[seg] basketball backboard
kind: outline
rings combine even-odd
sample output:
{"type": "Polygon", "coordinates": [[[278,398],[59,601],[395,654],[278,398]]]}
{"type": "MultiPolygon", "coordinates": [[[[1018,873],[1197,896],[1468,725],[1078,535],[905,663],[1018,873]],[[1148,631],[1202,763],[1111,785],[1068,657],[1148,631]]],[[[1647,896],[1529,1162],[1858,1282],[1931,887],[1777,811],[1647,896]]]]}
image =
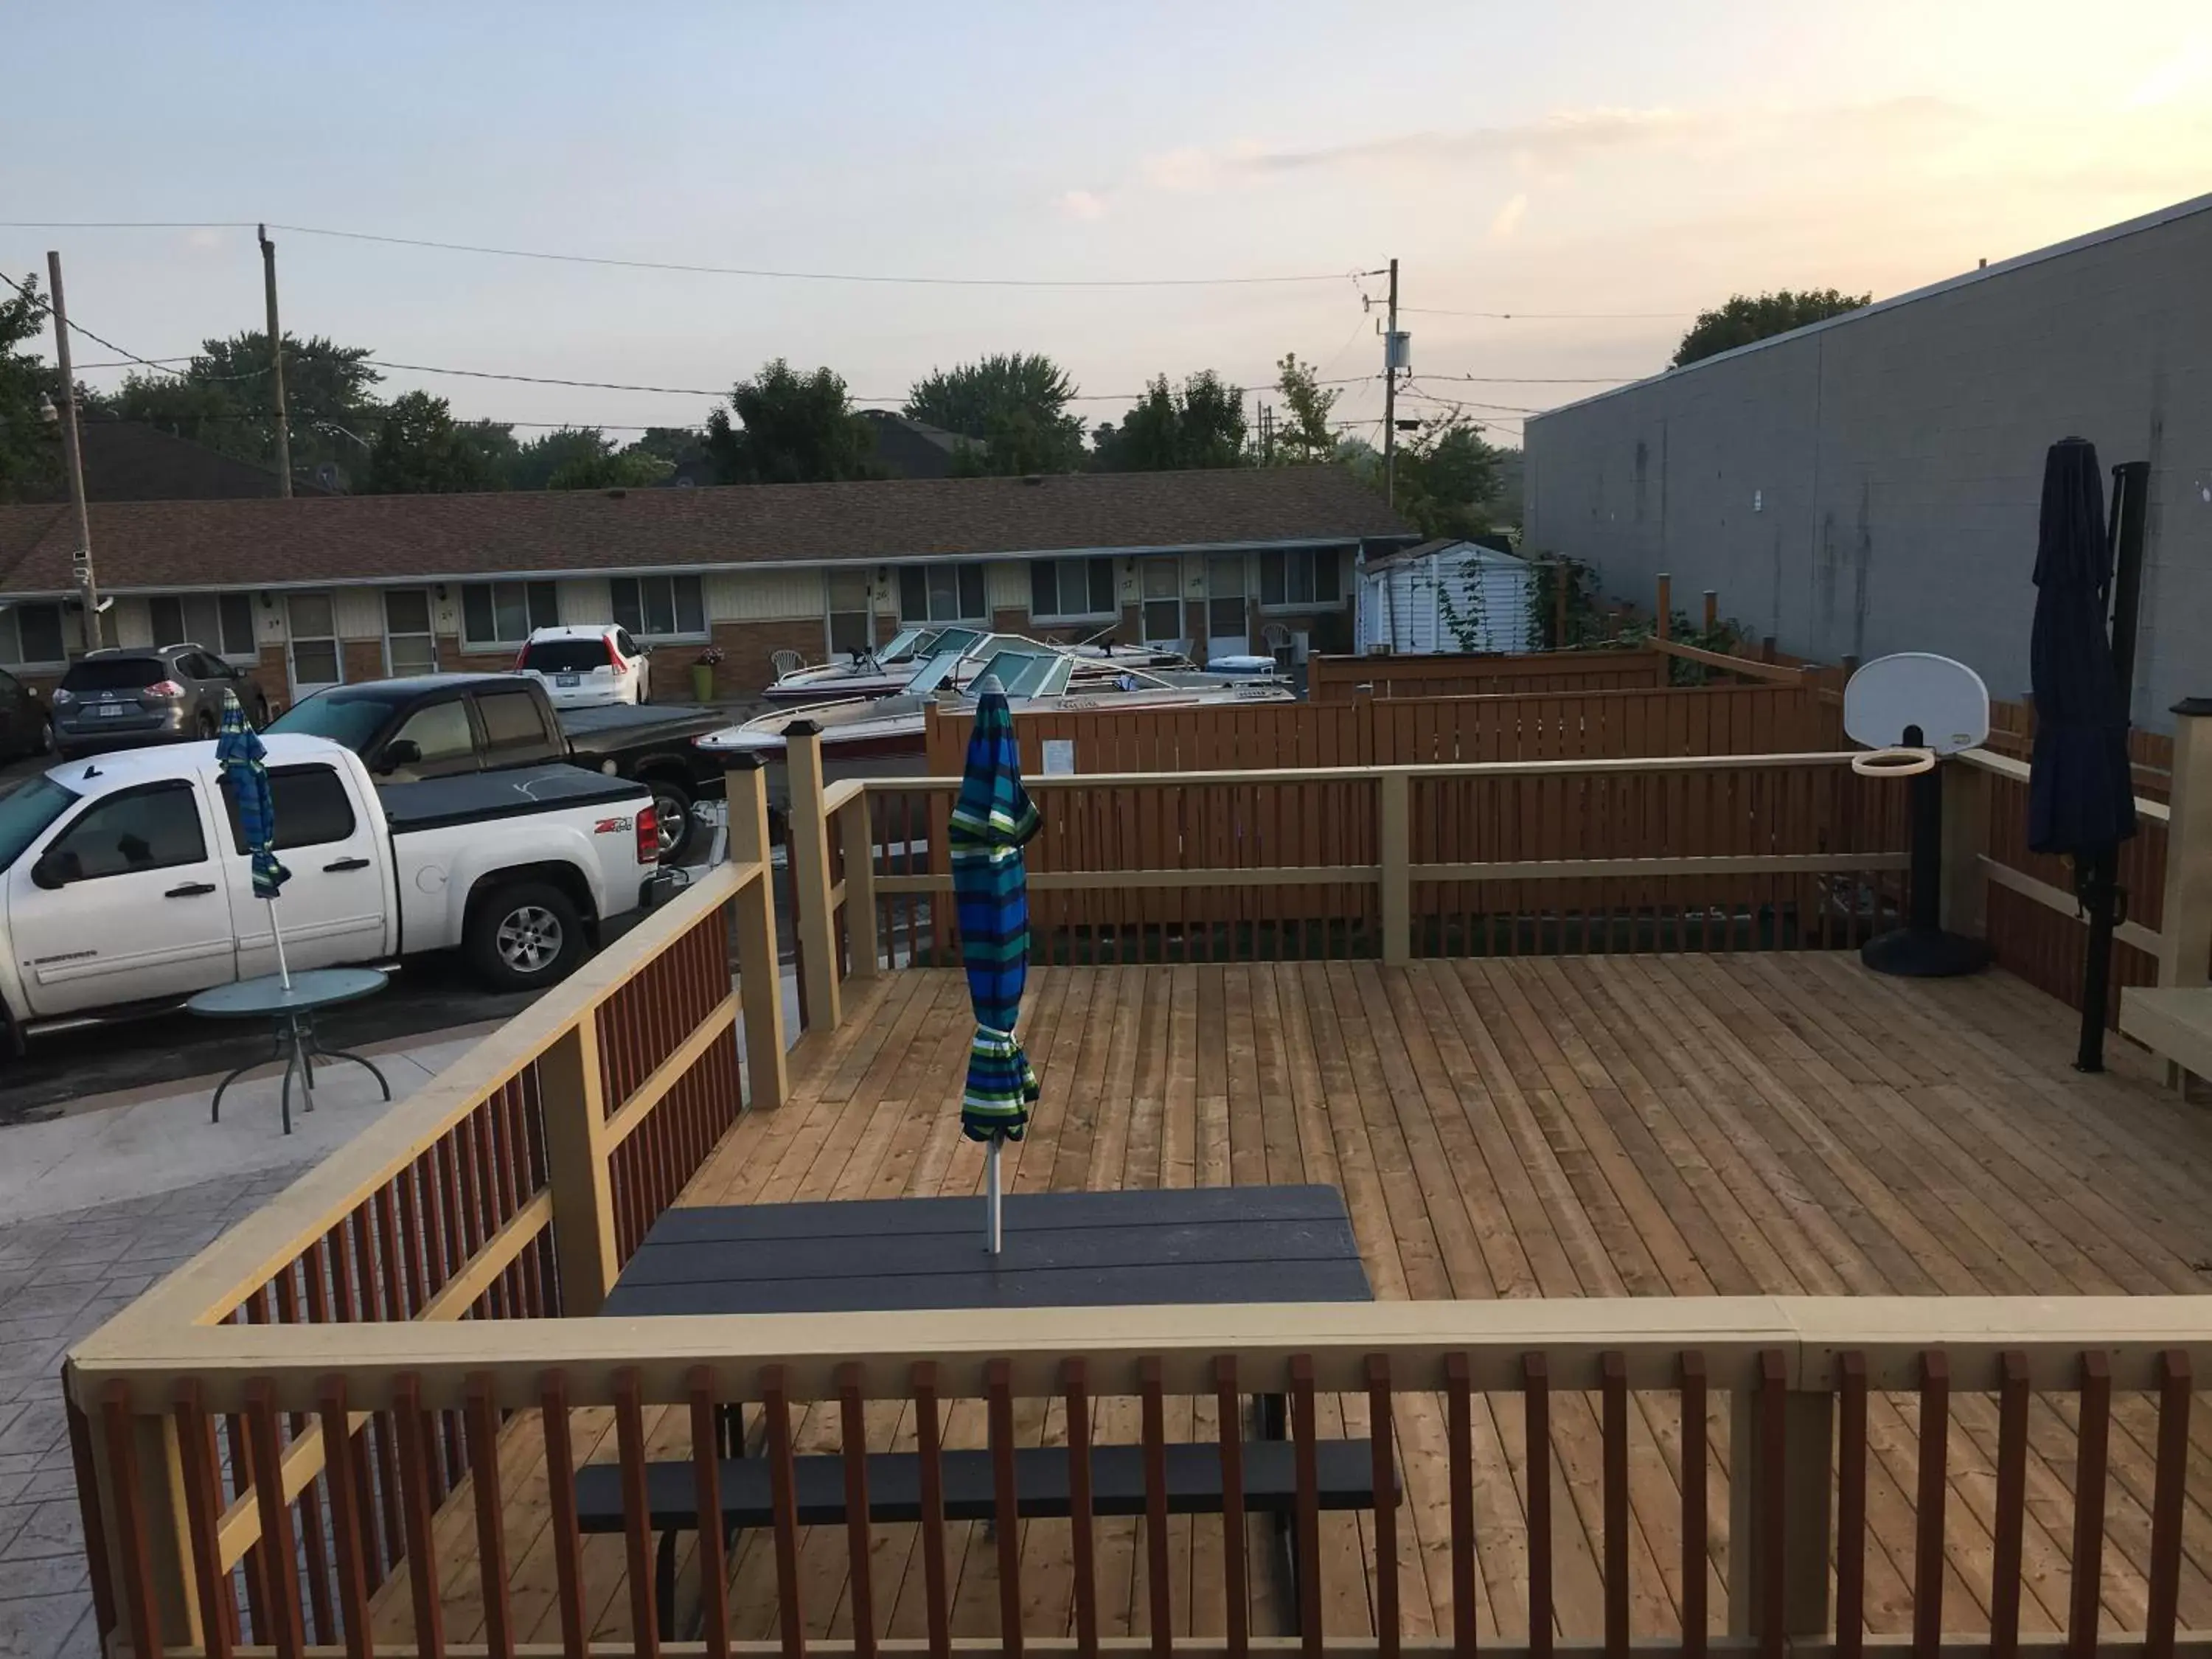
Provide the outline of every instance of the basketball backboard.
{"type": "Polygon", "coordinates": [[[1899,653],[1864,664],[1850,679],[1844,692],[1844,724],[1846,733],[1856,742],[1877,749],[1908,744],[1907,727],[1918,727],[1920,745],[1948,757],[1982,744],[1989,735],[1989,697],[1985,684],[1971,668],[1954,659],[1927,653],[1899,653]]]}

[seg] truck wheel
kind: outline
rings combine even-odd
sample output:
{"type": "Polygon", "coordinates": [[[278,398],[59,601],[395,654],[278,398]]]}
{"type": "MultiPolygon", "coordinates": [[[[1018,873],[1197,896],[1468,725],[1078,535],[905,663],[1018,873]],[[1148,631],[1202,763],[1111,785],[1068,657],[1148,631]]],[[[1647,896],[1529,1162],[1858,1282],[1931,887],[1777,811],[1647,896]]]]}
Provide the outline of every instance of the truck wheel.
{"type": "Polygon", "coordinates": [[[488,984],[497,989],[532,989],[556,982],[570,972],[584,955],[587,943],[582,921],[572,901],[556,888],[541,882],[520,882],[496,888],[472,906],[464,939],[464,950],[475,969],[488,984]]]}
{"type": "Polygon", "coordinates": [[[690,815],[692,796],[684,784],[666,778],[642,779],[652,792],[659,836],[660,865],[678,863],[691,844],[696,827],[690,815]]]}

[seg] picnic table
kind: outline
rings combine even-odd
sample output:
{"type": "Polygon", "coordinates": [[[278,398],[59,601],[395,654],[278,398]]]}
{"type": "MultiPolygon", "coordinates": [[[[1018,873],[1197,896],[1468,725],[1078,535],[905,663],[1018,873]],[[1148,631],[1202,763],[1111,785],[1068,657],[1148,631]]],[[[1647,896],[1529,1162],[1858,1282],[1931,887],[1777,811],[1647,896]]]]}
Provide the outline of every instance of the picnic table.
{"type": "MultiPolygon", "coordinates": [[[[979,1196],[671,1208],[655,1223],[600,1310],[611,1316],[1372,1300],[1343,1196],[1334,1188],[1311,1185],[1012,1194],[1005,1199],[1003,1251],[984,1250],[984,1200],[979,1196]]],[[[1285,1532],[1297,1487],[1281,1395],[1256,1397],[1259,1438],[1244,1449],[1243,1498],[1249,1512],[1273,1514],[1285,1532]]],[[[656,1596],[663,1636],[672,1635],[676,1536],[698,1523],[691,1464],[680,1461],[648,1466],[647,1500],[659,1541],[656,1596]]],[[[723,1520],[732,1531],[774,1524],[765,1460],[744,1457],[742,1415],[726,1407],[721,1437],[723,1520]]],[[[1171,1513],[1218,1513],[1224,1501],[1218,1448],[1197,1443],[1168,1447],[1167,1478],[1171,1513]]],[[[1369,1443],[1349,1439],[1317,1447],[1320,1508],[1370,1508],[1376,1500],[1369,1443]]],[[[946,1519],[992,1522],[998,1516],[988,1451],[944,1452],[941,1488],[946,1519]]],[[[1048,1517],[1069,1513],[1068,1456],[1061,1448],[1025,1448],[1015,1453],[1018,1513],[1048,1517]]],[[[1141,1516],[1145,1497],[1140,1447],[1094,1446],[1092,1513],[1141,1516]]],[[[869,1454],[870,1517],[890,1522],[919,1518],[918,1458],[912,1453],[869,1454]]],[[[801,1524],[827,1524],[844,1519],[842,1458],[834,1454],[797,1458],[795,1480],[801,1524]]],[[[576,1476],[580,1525],[585,1531],[620,1532],[624,1523],[618,1466],[589,1463],[576,1476]]]]}

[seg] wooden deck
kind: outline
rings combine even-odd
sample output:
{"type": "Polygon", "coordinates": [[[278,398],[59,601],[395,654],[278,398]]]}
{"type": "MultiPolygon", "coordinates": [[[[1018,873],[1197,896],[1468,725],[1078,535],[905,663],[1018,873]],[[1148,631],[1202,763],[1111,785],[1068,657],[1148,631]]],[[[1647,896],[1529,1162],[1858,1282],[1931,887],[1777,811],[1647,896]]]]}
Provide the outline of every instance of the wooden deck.
{"type": "MultiPolygon", "coordinates": [[[[1378,1297],[2197,1293],[2212,1285],[2212,1121],[2154,1085],[2151,1064],[2118,1042],[2112,1075],[2073,1073],[2071,1013],[2004,973],[1943,983],[1882,981],[1841,954],[1440,961],[1389,970],[1364,962],[1036,971],[1022,1028],[1046,1090],[1032,1132],[1006,1158],[1015,1191],[1317,1181],[1343,1188],[1378,1297]]],[[[721,1203],[960,1193],[980,1188],[981,1152],[958,1137],[956,1107],[970,1026],[959,974],[913,970],[851,985],[845,1024],[794,1055],[789,1103],[741,1120],[682,1200],[721,1203]]],[[[1672,1635],[1681,1596],[1677,1408],[1673,1395],[1632,1397],[1632,1620],[1638,1635],[1672,1635]]],[[[1476,1402],[1477,1514],[1484,1639],[1526,1634],[1520,1401],[1476,1402]]],[[[1401,1399],[1398,1422],[1407,1490],[1396,1561],[1408,1635],[1451,1631],[1442,1409],[1401,1399]]],[[[1990,1396],[1953,1397],[1944,1627],[1985,1628],[1997,1411],[1990,1396]]],[[[1905,1396],[1872,1401],[1868,1607],[1875,1632],[1909,1632],[1917,1406],[1905,1396]]],[[[1562,1635],[1600,1631],[1596,1402],[1564,1395],[1553,1406],[1553,1498],[1562,1635]]],[[[2028,1475],[2024,1632],[2063,1629],[2069,1589],[2074,1401],[2053,1395],[2034,1402],[2028,1475]]],[[[2110,1626],[2142,1628],[2155,1402],[2117,1399],[2101,1596],[2110,1626]]],[[[544,1456],[534,1413],[508,1428],[502,1462],[517,1638],[557,1643],[544,1456]]],[[[1066,1522],[1028,1522],[1021,1540],[1027,1631],[1065,1634],[1073,1601],[1066,1522]]],[[[1370,1629],[1370,1533],[1361,1516],[1324,1517],[1326,1629],[1370,1629]]],[[[1221,1630],[1218,1523],[1172,1521],[1177,1620],[1194,1632],[1221,1630]]],[[[438,1518],[447,1639],[482,1640],[471,1506],[465,1487],[438,1518]]],[[[1146,1628],[1139,1523],[1099,1522],[1102,1625],[1108,1634],[1146,1628]]],[[[950,1528],[956,1634],[996,1632],[997,1553],[981,1528],[950,1528]]],[[[923,1633],[915,1528],[877,1527],[875,1604],[891,1636],[923,1633]]],[[[817,1635],[848,1635],[843,1534],[819,1528],[801,1556],[804,1602],[817,1635]]],[[[737,1636],[773,1637],[773,1560],[762,1534],[741,1540],[732,1569],[737,1636]]],[[[622,1540],[586,1540],[585,1595],[603,1636],[629,1633],[622,1540]]],[[[2179,1604],[2184,1627],[2212,1626],[2212,1515],[2191,1509],[2179,1604]]],[[[577,1413],[578,1455],[612,1458],[611,1413],[577,1413]]],[[[1255,1629],[1281,1629],[1275,1582],[1255,1551],[1255,1629]]],[[[1728,1420],[1716,1400],[1712,1514],[1727,1514],[1728,1420]]],[[[1170,1403],[1170,1436],[1213,1432],[1211,1401],[1170,1403]]],[[[1712,1540],[1706,1571],[1717,1627],[1725,1618],[1725,1537],[1712,1540]]],[[[878,1407],[872,1445],[911,1444],[911,1415],[878,1407]]],[[[1135,1438],[1134,1402],[1103,1405],[1099,1438],[1135,1438]]],[[[659,1456],[689,1445],[682,1412],[647,1424],[659,1456]]],[[[1322,1433],[1361,1428],[1363,1401],[1324,1402],[1322,1433]]],[[[982,1444],[980,1407],[952,1413],[946,1443],[982,1444]]],[[[394,1640],[409,1628],[404,1577],[380,1596],[394,1640]]],[[[833,1413],[805,1422],[800,1449],[835,1447],[833,1413]]],[[[1020,1433],[1052,1443],[1058,1413],[1032,1407],[1020,1433]]],[[[2212,1413],[2193,1414],[2196,1459],[2212,1462],[2212,1413]]]]}

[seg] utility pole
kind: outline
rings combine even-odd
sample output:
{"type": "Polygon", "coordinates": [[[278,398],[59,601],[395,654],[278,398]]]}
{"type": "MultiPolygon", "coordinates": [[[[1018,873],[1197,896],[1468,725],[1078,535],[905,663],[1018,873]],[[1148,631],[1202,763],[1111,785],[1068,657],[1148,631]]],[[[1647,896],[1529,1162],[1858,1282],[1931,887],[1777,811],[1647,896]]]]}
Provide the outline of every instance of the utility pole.
{"type": "Polygon", "coordinates": [[[257,227],[264,270],[267,336],[269,343],[276,425],[276,447],[281,497],[290,497],[293,493],[286,396],[282,356],[282,336],[279,324],[274,242],[267,237],[265,223],[257,227]]]}
{"type": "Polygon", "coordinates": [[[61,426],[66,469],[76,533],[76,545],[71,559],[82,609],[82,641],[84,650],[95,649],[101,642],[98,592],[93,567],[88,505],[83,475],[80,432],[60,254],[51,249],[47,254],[58,366],[62,386],[61,426]]]}
{"type": "Polygon", "coordinates": [[[1398,350],[1398,259],[1393,257],[1389,263],[1389,292],[1385,339],[1385,405],[1383,454],[1387,504],[1395,506],[1395,398],[1398,350]]]}

